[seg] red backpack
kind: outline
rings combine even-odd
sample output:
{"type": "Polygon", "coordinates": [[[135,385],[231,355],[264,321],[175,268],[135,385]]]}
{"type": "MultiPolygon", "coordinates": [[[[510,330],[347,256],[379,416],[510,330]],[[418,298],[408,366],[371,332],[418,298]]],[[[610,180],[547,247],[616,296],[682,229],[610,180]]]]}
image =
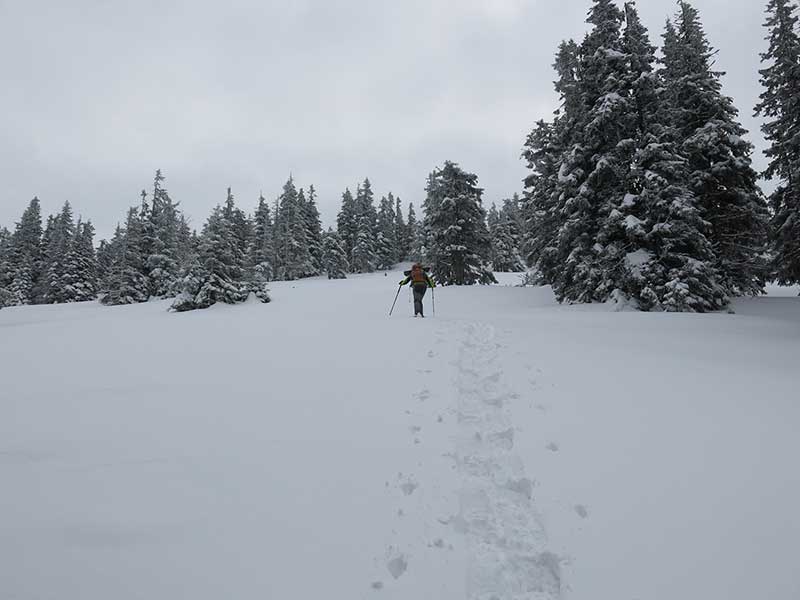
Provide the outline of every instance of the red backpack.
{"type": "Polygon", "coordinates": [[[414,265],[411,271],[411,275],[412,283],[415,284],[427,283],[427,279],[425,275],[424,271],[420,265],[414,265]]]}

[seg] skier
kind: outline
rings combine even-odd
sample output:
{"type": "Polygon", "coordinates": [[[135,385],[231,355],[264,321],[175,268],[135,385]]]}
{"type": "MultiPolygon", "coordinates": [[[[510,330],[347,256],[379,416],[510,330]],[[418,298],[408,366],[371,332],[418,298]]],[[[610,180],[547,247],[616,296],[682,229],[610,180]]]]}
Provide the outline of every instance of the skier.
{"type": "Polygon", "coordinates": [[[410,271],[405,272],[406,278],[399,283],[401,287],[411,282],[413,291],[414,301],[414,316],[424,317],[423,308],[423,299],[428,287],[435,288],[435,283],[424,267],[418,263],[415,263],[410,271]]]}

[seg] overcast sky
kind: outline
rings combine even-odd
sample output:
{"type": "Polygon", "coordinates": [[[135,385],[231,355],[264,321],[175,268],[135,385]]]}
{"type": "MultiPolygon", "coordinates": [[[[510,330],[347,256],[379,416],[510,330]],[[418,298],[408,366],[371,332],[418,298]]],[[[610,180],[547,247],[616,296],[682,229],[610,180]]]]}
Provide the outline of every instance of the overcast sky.
{"type": "MultiPolygon", "coordinates": [[[[488,204],[521,190],[525,169],[519,157],[525,137],[535,120],[549,117],[556,105],[551,64],[559,40],[583,35],[589,0],[128,0],[0,0],[0,176],[0,223],[11,228],[32,196],[39,195],[45,212],[54,212],[68,198],[78,213],[94,220],[100,236],[107,236],[161,167],[169,190],[198,228],[230,185],[241,207],[251,211],[260,191],[273,200],[291,171],[300,187],[315,184],[325,225],[333,224],[343,190],[369,176],[378,197],[392,190],[405,201],[421,202],[426,175],[447,158],[478,174],[488,204]]],[[[720,50],[717,66],[726,71],[725,92],[734,97],[757,148],[757,167],[763,166],[763,141],[751,113],[758,96],[758,53],[764,49],[763,0],[695,0],[712,43],[720,50]]],[[[659,41],[665,19],[676,11],[674,0],[639,0],[639,9],[653,39],[659,41]]]]}

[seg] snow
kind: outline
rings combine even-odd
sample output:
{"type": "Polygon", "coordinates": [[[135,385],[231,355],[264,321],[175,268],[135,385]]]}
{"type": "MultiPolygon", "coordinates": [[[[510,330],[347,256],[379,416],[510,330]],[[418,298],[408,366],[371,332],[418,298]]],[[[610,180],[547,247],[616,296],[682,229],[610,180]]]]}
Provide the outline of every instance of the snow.
{"type": "Polygon", "coordinates": [[[9,599],[310,598],[481,600],[646,598],[650,600],[800,598],[796,543],[800,532],[800,446],[796,359],[800,336],[800,301],[797,289],[772,288],[768,297],[736,301],[734,314],[653,314],[618,312],[606,305],[560,306],[547,288],[518,288],[519,274],[498,274],[501,286],[435,289],[436,318],[412,319],[405,289],[392,318],[386,315],[402,274],[393,272],[332,281],[317,279],[271,284],[272,304],[250,303],[179,314],[167,313],[168,301],[109,308],[92,303],[2,309],[0,319],[0,597],[9,599]]]}
{"type": "Polygon", "coordinates": [[[637,231],[638,230],[643,230],[643,221],[642,221],[633,215],[628,215],[624,220],[624,225],[627,230],[637,231]]]}
{"type": "Polygon", "coordinates": [[[626,262],[630,267],[638,270],[644,265],[651,261],[653,257],[653,254],[643,249],[640,249],[626,254],[626,262]]]}

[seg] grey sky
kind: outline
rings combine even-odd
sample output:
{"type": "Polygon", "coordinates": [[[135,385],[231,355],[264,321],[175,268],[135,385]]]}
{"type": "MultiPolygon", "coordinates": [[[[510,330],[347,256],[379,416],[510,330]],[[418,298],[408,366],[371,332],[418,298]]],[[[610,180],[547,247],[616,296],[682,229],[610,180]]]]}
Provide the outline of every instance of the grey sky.
{"type": "MultiPolygon", "coordinates": [[[[224,200],[229,184],[242,208],[253,209],[260,190],[273,200],[291,171],[300,186],[316,185],[326,226],[334,222],[342,191],[369,176],[378,197],[392,190],[405,201],[420,202],[427,173],[448,158],[479,175],[488,203],[520,191],[525,169],[519,157],[524,139],[536,119],[549,117],[556,104],[551,62],[559,40],[583,35],[589,0],[237,0],[218,1],[0,0],[0,173],[3,183],[0,199],[0,224],[12,226],[32,196],[39,195],[45,212],[54,212],[67,199],[106,236],[150,181],[156,168],[164,170],[169,191],[199,227],[212,206],[224,200]]],[[[763,0],[695,0],[712,43],[720,50],[717,67],[728,72],[724,92],[734,97],[753,141],[761,150],[763,142],[751,114],[758,95],[759,52],[763,50],[763,0]]],[[[639,0],[639,10],[655,41],[659,42],[664,20],[677,9],[673,0],[639,0]]]]}

